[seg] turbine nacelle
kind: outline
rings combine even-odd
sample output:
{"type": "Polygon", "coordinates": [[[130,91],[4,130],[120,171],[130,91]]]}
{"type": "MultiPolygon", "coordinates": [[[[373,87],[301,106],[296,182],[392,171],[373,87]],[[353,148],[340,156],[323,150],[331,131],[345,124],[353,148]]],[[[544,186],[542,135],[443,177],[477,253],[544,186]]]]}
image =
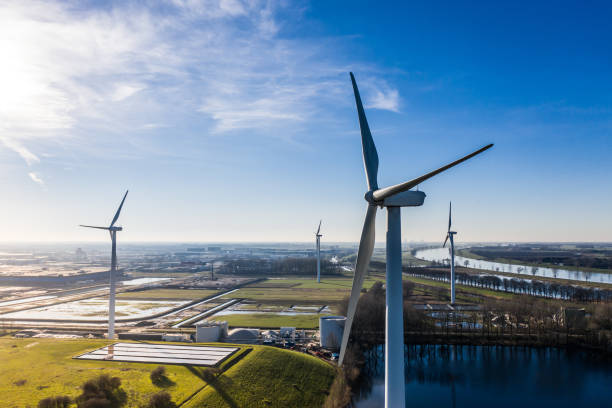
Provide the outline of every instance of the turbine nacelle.
{"type": "Polygon", "coordinates": [[[381,200],[376,200],[376,193],[382,191],[383,189],[368,191],[364,196],[364,199],[371,205],[383,207],[406,207],[419,206],[423,205],[426,194],[421,191],[411,191],[413,190],[399,192],[391,195],[381,200]]]}

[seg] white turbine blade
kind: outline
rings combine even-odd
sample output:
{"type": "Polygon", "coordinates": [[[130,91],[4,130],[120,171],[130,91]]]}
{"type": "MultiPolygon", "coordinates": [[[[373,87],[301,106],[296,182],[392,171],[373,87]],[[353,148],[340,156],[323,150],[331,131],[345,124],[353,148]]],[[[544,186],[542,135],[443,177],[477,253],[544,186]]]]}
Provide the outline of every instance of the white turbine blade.
{"type": "Polygon", "coordinates": [[[109,227],[92,226],[88,225],[78,225],[81,227],[92,228],[105,230],[109,230],[109,227]]]}
{"type": "Polygon", "coordinates": [[[367,211],[362,232],[361,239],[358,251],[357,258],[351,292],[349,300],[347,314],[341,345],[339,357],[339,365],[341,365],[345,354],[353,320],[360,294],[374,247],[375,241],[375,219],[377,207],[373,205],[368,205],[367,211]]]}
{"type": "Polygon", "coordinates": [[[322,220],[321,219],[317,230],[316,235],[319,235],[321,227],[322,220]]]}
{"type": "Polygon", "coordinates": [[[373,197],[375,201],[381,201],[388,197],[401,192],[406,191],[416,186],[426,180],[459,164],[479,154],[492,147],[494,144],[489,144],[451,163],[429,173],[409,181],[392,186],[377,190],[373,192],[373,197]]]}
{"type": "Polygon", "coordinates": [[[129,190],[127,190],[124,196],[116,213],[110,225],[112,228],[119,217],[121,210],[129,190]]]}
{"type": "Polygon", "coordinates": [[[362,139],[362,149],[364,165],[368,184],[368,191],[376,190],[378,189],[377,178],[377,174],[379,161],[377,152],[368,124],[356,82],[353,74],[351,71],[350,75],[353,87],[358,113],[362,139]]]}
{"type": "Polygon", "coordinates": [[[443,249],[445,247],[449,237],[449,235],[447,234],[443,245],[443,249]]]}
{"type": "Polygon", "coordinates": [[[452,202],[449,202],[449,218],[448,229],[449,233],[451,229],[451,218],[452,206],[452,202]]]}

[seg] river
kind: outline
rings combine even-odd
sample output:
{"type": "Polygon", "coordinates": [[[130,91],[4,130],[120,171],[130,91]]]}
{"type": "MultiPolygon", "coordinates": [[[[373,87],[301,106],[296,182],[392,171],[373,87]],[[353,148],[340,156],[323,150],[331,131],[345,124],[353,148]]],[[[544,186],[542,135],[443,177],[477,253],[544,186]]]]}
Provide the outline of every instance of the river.
{"type": "MultiPolygon", "coordinates": [[[[406,407],[415,408],[428,407],[510,408],[549,407],[562,408],[610,406],[612,375],[612,366],[580,351],[568,351],[563,349],[496,346],[471,346],[407,345],[405,357],[406,363],[406,407]]],[[[361,393],[356,402],[356,408],[371,408],[384,406],[384,352],[382,346],[369,353],[363,377],[361,393]]]]}
{"type": "MultiPolygon", "coordinates": [[[[527,266],[526,265],[502,263],[468,258],[455,255],[455,265],[465,266],[465,262],[468,261],[468,266],[473,268],[490,271],[511,273],[525,277],[533,277],[537,276],[551,278],[565,279],[569,280],[607,283],[612,284],[612,274],[599,272],[587,272],[567,269],[527,266]]],[[[443,263],[450,259],[449,250],[446,248],[435,248],[431,249],[418,250],[415,254],[415,258],[443,263]]]]}

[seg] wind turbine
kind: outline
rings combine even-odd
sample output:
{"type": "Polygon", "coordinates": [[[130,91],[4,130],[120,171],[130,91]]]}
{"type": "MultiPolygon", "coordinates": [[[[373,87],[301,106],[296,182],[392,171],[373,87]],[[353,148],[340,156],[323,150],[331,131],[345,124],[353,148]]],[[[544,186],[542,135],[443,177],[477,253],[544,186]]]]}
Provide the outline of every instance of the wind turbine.
{"type": "Polygon", "coordinates": [[[320,283],[321,262],[320,251],[320,239],[322,236],[320,233],[322,219],[319,224],[318,228],[315,234],[316,244],[317,269],[317,282],[320,283]]]}
{"type": "Polygon", "coordinates": [[[450,250],[451,258],[450,262],[451,274],[451,305],[455,305],[455,273],[454,250],[454,236],[456,233],[455,231],[451,231],[451,217],[452,203],[449,203],[449,214],[448,231],[442,248],[446,247],[447,240],[450,240],[450,250]]]}
{"type": "Polygon", "coordinates": [[[122,227],[118,226],[114,226],[119,217],[120,213],[128,192],[127,190],[126,192],[109,226],[110,227],[104,227],[85,225],[79,225],[82,227],[100,229],[109,231],[112,243],[111,269],[110,270],[110,284],[109,307],[109,313],[108,332],[107,339],[114,339],[115,310],[116,272],[117,267],[116,244],[116,231],[122,231],[122,227]]]}
{"type": "Polygon", "coordinates": [[[375,243],[375,217],[378,206],[387,208],[386,261],[386,313],[385,376],[385,407],[403,407],[405,403],[404,374],[404,348],[401,249],[401,207],[422,206],[426,193],[410,190],[426,180],[489,149],[492,143],[445,166],[409,181],[384,188],[378,188],[377,176],[379,160],[375,145],[367,121],[353,73],[350,73],[356,102],[361,132],[362,150],[368,190],[364,197],[368,204],[357,257],[353,281],[339,357],[339,365],[343,362],[356,308],[375,243]]]}

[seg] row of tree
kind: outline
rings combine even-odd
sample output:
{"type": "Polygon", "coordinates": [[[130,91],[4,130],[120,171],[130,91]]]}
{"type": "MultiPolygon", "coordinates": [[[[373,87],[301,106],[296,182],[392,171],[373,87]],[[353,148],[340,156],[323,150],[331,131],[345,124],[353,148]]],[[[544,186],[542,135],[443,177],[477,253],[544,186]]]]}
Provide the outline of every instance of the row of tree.
{"type": "MultiPolygon", "coordinates": [[[[274,275],[316,275],[316,258],[283,258],[281,259],[234,259],[225,261],[219,270],[220,273],[247,275],[252,274],[261,275],[259,274],[274,275]]],[[[341,270],[338,264],[333,263],[326,259],[321,259],[321,273],[325,275],[337,275],[341,274],[341,270]]]]}
{"type": "MultiPolygon", "coordinates": [[[[499,291],[550,298],[568,300],[578,302],[608,302],[612,301],[612,290],[608,289],[592,287],[585,287],[578,285],[563,284],[555,282],[514,278],[503,278],[493,275],[479,275],[461,272],[456,271],[456,283],[462,284],[467,286],[476,287],[499,291]]],[[[446,269],[431,267],[408,267],[403,270],[412,276],[435,280],[438,281],[450,282],[450,271],[446,269]]]]}

